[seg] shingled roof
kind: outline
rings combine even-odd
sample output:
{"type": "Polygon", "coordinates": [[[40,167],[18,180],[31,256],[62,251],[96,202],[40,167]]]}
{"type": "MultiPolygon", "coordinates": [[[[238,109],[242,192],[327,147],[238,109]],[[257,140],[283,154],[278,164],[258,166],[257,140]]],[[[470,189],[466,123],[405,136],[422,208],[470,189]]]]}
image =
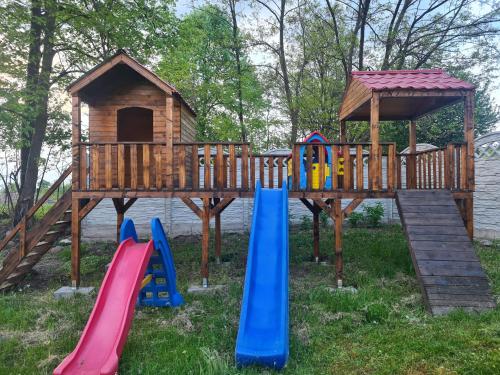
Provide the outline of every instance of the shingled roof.
{"type": "Polygon", "coordinates": [[[380,108],[379,112],[380,120],[398,120],[415,119],[440,108],[457,102],[463,99],[466,95],[474,90],[474,85],[448,75],[443,69],[429,69],[425,70],[352,71],[339,113],[340,120],[370,120],[370,101],[376,93],[380,99],[380,108]]]}
{"type": "Polygon", "coordinates": [[[426,70],[366,71],[356,71],[352,72],[352,79],[361,81],[363,85],[373,90],[409,89],[422,90],[449,89],[470,90],[475,88],[472,84],[450,76],[443,69],[430,69],[426,70]]]}

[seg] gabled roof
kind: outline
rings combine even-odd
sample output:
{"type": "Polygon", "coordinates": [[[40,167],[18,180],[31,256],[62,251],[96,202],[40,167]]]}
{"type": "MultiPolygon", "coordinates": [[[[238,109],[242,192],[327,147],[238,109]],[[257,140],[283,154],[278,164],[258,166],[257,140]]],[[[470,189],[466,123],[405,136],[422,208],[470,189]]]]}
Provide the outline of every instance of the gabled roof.
{"type": "Polygon", "coordinates": [[[85,73],[80,77],[69,85],[67,89],[71,95],[75,95],[103,75],[119,65],[124,65],[131,69],[148,81],[156,86],[167,94],[178,97],[194,115],[194,111],[190,106],[182,97],[178,90],[171,84],[165,81],[153,72],[141,64],[135,59],[130,56],[125,50],[121,49],[108,58],[85,73]]]}
{"type": "Polygon", "coordinates": [[[472,84],[450,76],[443,69],[430,69],[426,70],[366,71],[356,71],[352,72],[352,78],[360,81],[365,86],[376,91],[383,90],[404,89],[427,90],[453,89],[464,90],[471,90],[475,88],[472,84]]]}
{"type": "Polygon", "coordinates": [[[379,116],[380,120],[400,120],[415,119],[443,107],[457,102],[474,90],[474,85],[451,76],[441,69],[428,69],[426,70],[372,71],[356,71],[351,73],[339,112],[339,120],[348,120],[361,121],[370,119],[370,100],[377,93],[380,100],[379,116]]]}

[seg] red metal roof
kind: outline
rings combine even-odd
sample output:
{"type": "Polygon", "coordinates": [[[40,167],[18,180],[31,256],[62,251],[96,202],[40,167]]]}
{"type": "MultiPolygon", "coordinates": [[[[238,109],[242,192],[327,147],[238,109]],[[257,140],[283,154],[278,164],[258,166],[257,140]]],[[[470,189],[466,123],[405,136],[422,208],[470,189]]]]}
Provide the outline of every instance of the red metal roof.
{"type": "Polygon", "coordinates": [[[467,89],[465,90],[475,89],[472,84],[450,76],[444,71],[440,69],[430,69],[428,70],[410,70],[366,71],[352,71],[352,78],[361,81],[367,87],[374,90],[409,89],[426,90],[467,89]]]}

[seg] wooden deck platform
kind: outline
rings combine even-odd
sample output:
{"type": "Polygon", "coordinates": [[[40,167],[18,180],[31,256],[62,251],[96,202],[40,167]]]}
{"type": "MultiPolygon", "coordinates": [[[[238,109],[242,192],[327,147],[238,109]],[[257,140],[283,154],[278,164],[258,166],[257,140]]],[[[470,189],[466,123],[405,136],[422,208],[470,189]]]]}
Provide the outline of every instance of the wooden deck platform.
{"type": "Polygon", "coordinates": [[[456,308],[478,311],[495,307],[487,277],[476,255],[458,207],[451,192],[447,190],[405,190],[396,192],[396,199],[400,216],[408,241],[413,262],[422,290],[428,310],[435,315],[444,314],[456,308]]]}

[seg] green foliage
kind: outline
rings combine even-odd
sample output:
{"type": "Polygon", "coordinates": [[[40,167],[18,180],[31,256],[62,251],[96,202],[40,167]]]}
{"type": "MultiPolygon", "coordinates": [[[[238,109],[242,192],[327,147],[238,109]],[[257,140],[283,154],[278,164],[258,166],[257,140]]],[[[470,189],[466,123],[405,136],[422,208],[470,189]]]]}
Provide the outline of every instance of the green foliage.
{"type": "Polygon", "coordinates": [[[310,217],[306,215],[303,215],[301,219],[300,225],[300,229],[303,230],[310,230],[312,227],[312,221],[310,217]]]}
{"type": "Polygon", "coordinates": [[[320,223],[323,228],[326,228],[328,224],[329,218],[328,214],[324,211],[322,210],[319,215],[320,223]]]}
{"type": "Polygon", "coordinates": [[[165,51],[157,70],[161,77],[175,85],[192,105],[197,113],[197,136],[199,140],[222,141],[240,141],[241,131],[237,118],[238,108],[237,94],[238,82],[241,82],[244,116],[244,120],[249,133],[251,134],[263,127],[264,123],[260,118],[261,111],[264,106],[262,87],[247,55],[243,53],[241,57],[241,75],[237,72],[234,50],[234,41],[229,16],[221,9],[212,5],[207,5],[190,13],[179,22],[178,29],[172,44],[165,51]]]}
{"type": "MultiPolygon", "coordinates": [[[[433,317],[426,312],[401,226],[387,226],[377,230],[349,229],[344,234],[345,284],[357,287],[357,293],[330,291],[335,281],[331,267],[319,267],[303,260],[309,259],[312,250],[310,231],[290,231],[290,357],[288,365],[282,371],[283,375],[330,374],[475,374],[496,375],[498,367],[498,336],[500,309],[477,314],[458,311],[447,316],[433,317]]],[[[224,284],[226,288],[211,295],[194,295],[186,293],[188,285],[199,282],[199,239],[187,237],[172,239],[179,287],[186,300],[186,305],[175,309],[142,308],[137,310],[119,364],[119,374],[182,374],[253,375],[274,373],[269,370],[256,367],[237,369],[234,360],[234,349],[238,328],[248,235],[223,234],[223,256],[231,256],[230,267],[211,267],[211,279],[214,284],[224,284]]],[[[74,349],[94,304],[96,296],[81,296],[57,302],[52,295],[54,290],[70,281],[58,265],[70,261],[70,248],[56,254],[49,253],[42,259],[53,261],[30,280],[31,288],[0,295],[0,374],[50,374],[64,357],[74,349]],[[50,286],[36,286],[34,282],[50,271],[50,286]]],[[[88,262],[85,268],[95,266],[91,273],[84,273],[84,285],[99,288],[104,274],[103,265],[110,261],[116,248],[113,244],[97,243],[83,249],[83,257],[102,256],[102,262],[88,262]]],[[[497,241],[492,247],[484,248],[476,244],[477,253],[491,280],[494,294],[500,291],[500,245],[497,241]]],[[[320,249],[322,254],[331,254],[332,230],[321,231],[320,249]]]]}
{"type": "Polygon", "coordinates": [[[363,222],[364,218],[364,216],[362,212],[353,211],[348,217],[348,221],[349,223],[352,227],[356,227],[363,222]]]}
{"type": "Polygon", "coordinates": [[[365,217],[366,223],[370,226],[375,227],[380,226],[382,220],[384,216],[384,210],[383,206],[381,202],[377,202],[375,205],[363,205],[363,209],[365,217]]]}
{"type": "Polygon", "coordinates": [[[348,217],[348,221],[351,227],[367,226],[370,227],[378,227],[381,225],[384,214],[384,210],[383,206],[379,201],[374,205],[363,205],[363,212],[353,211],[348,217]]]}

